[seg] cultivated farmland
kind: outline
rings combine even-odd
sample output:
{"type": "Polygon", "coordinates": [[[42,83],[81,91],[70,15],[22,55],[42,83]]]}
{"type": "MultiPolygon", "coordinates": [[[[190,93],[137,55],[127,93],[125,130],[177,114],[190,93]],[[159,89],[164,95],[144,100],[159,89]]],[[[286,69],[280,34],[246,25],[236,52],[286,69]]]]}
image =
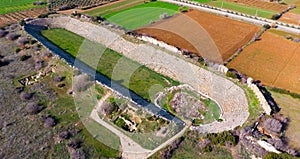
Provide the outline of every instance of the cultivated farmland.
{"type": "Polygon", "coordinates": [[[164,14],[168,14],[166,15],[169,16],[176,14],[178,11],[178,6],[173,4],[162,2],[149,2],[144,4],[143,4],[133,7],[119,11],[103,16],[109,21],[115,23],[126,28],[127,29],[135,29],[142,26],[152,23],[161,19],[160,15],[164,14]]]}
{"type": "Polygon", "coordinates": [[[241,47],[249,42],[253,36],[260,30],[256,26],[226,18],[203,12],[193,10],[183,14],[177,15],[173,17],[136,30],[137,33],[146,34],[176,47],[188,50],[190,52],[195,53],[216,62],[222,63],[229,58],[241,47]],[[208,39],[211,43],[207,44],[208,39]],[[205,38],[204,35],[209,35],[205,38]],[[219,56],[221,58],[216,58],[219,56]]]}
{"type": "Polygon", "coordinates": [[[47,8],[45,7],[43,8],[37,8],[21,11],[9,13],[1,15],[0,16],[0,26],[2,26],[10,24],[19,22],[22,18],[23,19],[30,17],[32,18],[36,17],[41,14],[47,13],[47,8]]]}
{"type": "Polygon", "coordinates": [[[280,21],[288,23],[296,24],[299,25],[300,23],[300,14],[296,14],[291,12],[289,12],[282,15],[282,17],[278,20],[280,21]]]}
{"type": "Polygon", "coordinates": [[[276,11],[266,9],[262,9],[252,6],[245,5],[231,2],[213,1],[207,4],[209,4],[218,7],[226,9],[228,9],[244,13],[251,15],[255,15],[266,18],[271,18],[272,16],[272,15],[276,14],[276,11]]]}
{"type": "MultiPolygon", "coordinates": [[[[33,2],[35,2],[38,0],[13,0],[15,1],[9,0],[1,0],[0,3],[0,14],[4,14],[12,12],[16,12],[18,11],[25,10],[33,8],[38,8],[45,7],[45,5],[39,6],[41,5],[33,5],[33,2]]],[[[46,0],[41,0],[44,1],[46,0]]]]}
{"type": "Polygon", "coordinates": [[[229,63],[228,67],[236,69],[256,79],[257,80],[261,80],[263,84],[264,84],[281,88],[286,89],[293,92],[300,93],[300,76],[299,72],[300,68],[299,62],[300,56],[300,45],[297,43],[288,40],[284,38],[266,31],[261,38],[262,39],[249,46],[235,59],[229,63]]]}
{"type": "Polygon", "coordinates": [[[244,13],[251,15],[255,15],[266,18],[271,18],[276,12],[280,12],[287,8],[289,6],[279,5],[281,4],[271,3],[262,1],[248,0],[250,1],[238,0],[239,1],[234,0],[222,1],[202,0],[192,0],[200,3],[204,3],[221,8],[228,9],[244,13]],[[248,3],[250,4],[245,4],[248,3]]]}
{"type": "Polygon", "coordinates": [[[262,9],[278,12],[281,12],[288,8],[288,5],[279,4],[274,2],[275,3],[259,0],[227,0],[225,1],[233,2],[239,4],[243,4],[241,5],[256,7],[262,9]]]}

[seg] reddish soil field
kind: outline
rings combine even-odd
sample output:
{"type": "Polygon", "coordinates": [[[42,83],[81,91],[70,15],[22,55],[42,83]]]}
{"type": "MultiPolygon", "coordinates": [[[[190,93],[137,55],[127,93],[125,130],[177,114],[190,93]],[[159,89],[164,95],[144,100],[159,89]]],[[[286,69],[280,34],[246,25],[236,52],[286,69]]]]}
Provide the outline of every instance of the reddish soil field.
{"type": "Polygon", "coordinates": [[[299,61],[300,57],[300,44],[288,40],[280,36],[267,32],[263,34],[263,35],[260,41],[258,41],[253,44],[249,46],[236,58],[231,62],[228,65],[229,68],[233,68],[240,71],[245,74],[250,76],[257,80],[261,80],[263,84],[276,87],[281,88],[288,90],[292,92],[300,93],[300,65],[299,61]]]}
{"type": "Polygon", "coordinates": [[[300,15],[298,14],[288,12],[288,13],[283,14],[281,18],[278,20],[280,21],[294,24],[299,25],[300,25],[300,15]]]}
{"type": "Polygon", "coordinates": [[[225,1],[233,2],[241,4],[244,4],[248,6],[251,6],[263,9],[270,10],[278,12],[282,12],[284,10],[288,8],[288,5],[279,4],[274,2],[268,2],[260,0],[227,0],[225,1]]]}
{"type": "Polygon", "coordinates": [[[47,13],[47,9],[46,7],[44,8],[38,8],[22,11],[16,12],[0,15],[0,27],[3,26],[10,24],[19,22],[21,19],[25,19],[25,18],[29,17],[33,18],[36,17],[41,14],[46,13],[47,13]]]}
{"type": "Polygon", "coordinates": [[[259,27],[239,21],[234,20],[224,17],[219,16],[196,10],[193,10],[183,14],[178,14],[172,17],[147,26],[136,30],[134,30],[138,33],[147,35],[155,38],[168,44],[175,46],[179,48],[188,50],[190,52],[195,53],[211,60],[219,63],[223,63],[227,60],[240,48],[244,45],[247,44],[260,29],[259,27]]]}

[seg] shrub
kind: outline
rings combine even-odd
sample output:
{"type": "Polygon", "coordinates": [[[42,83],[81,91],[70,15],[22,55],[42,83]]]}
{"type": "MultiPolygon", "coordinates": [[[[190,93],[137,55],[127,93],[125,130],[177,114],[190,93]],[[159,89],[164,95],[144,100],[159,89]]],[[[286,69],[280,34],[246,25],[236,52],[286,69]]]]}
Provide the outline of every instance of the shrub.
{"type": "Polygon", "coordinates": [[[21,45],[25,45],[29,43],[30,39],[31,38],[25,37],[20,37],[17,41],[18,44],[21,45]]]}
{"type": "Polygon", "coordinates": [[[44,126],[45,128],[54,127],[56,124],[55,119],[51,117],[47,117],[44,121],[44,126]]]}
{"type": "Polygon", "coordinates": [[[70,137],[70,133],[67,131],[63,131],[58,134],[59,136],[59,138],[64,139],[69,139],[70,137]]]}
{"type": "Polygon", "coordinates": [[[8,33],[6,36],[7,39],[13,41],[17,39],[20,35],[18,35],[14,33],[8,33]]]}
{"type": "Polygon", "coordinates": [[[22,92],[20,95],[20,99],[23,101],[30,100],[32,98],[33,94],[34,93],[30,93],[22,92]]]}
{"type": "Polygon", "coordinates": [[[91,81],[89,81],[89,78],[88,80],[86,75],[80,75],[76,77],[75,78],[75,82],[73,86],[73,88],[74,90],[79,92],[84,91],[90,87],[91,83],[91,81]]]}
{"type": "Polygon", "coordinates": [[[124,120],[120,118],[117,118],[117,121],[116,119],[114,123],[119,127],[127,131],[129,130],[129,128],[126,124],[124,120]]]}
{"type": "Polygon", "coordinates": [[[236,145],[237,144],[237,140],[236,140],[235,136],[233,136],[230,132],[226,131],[225,132],[219,133],[212,133],[207,135],[207,137],[211,142],[214,145],[219,144],[225,146],[225,142],[228,142],[232,144],[232,145],[236,145]]]}
{"type": "Polygon", "coordinates": [[[49,14],[50,13],[43,13],[45,14],[41,14],[37,17],[40,18],[48,18],[49,14]]]}
{"type": "Polygon", "coordinates": [[[291,35],[287,35],[286,38],[287,39],[289,40],[292,39],[291,35]]]}
{"type": "Polygon", "coordinates": [[[277,20],[283,15],[280,14],[276,14],[272,16],[271,19],[273,20],[277,20]]]}
{"type": "Polygon", "coordinates": [[[294,38],[293,41],[295,42],[299,42],[300,41],[299,38],[294,38]]]}
{"type": "Polygon", "coordinates": [[[264,24],[263,27],[266,29],[270,29],[272,27],[268,24],[264,24]]]}
{"type": "Polygon", "coordinates": [[[16,48],[15,51],[17,53],[19,53],[21,50],[21,48],[16,48]]]}
{"type": "Polygon", "coordinates": [[[25,24],[25,20],[23,19],[19,21],[19,25],[22,26],[26,25],[25,24]]]}
{"type": "Polygon", "coordinates": [[[29,44],[33,45],[34,44],[37,42],[36,40],[32,39],[29,41],[29,44]]]}
{"type": "Polygon", "coordinates": [[[213,149],[211,145],[206,145],[208,146],[204,146],[206,147],[202,150],[205,152],[212,152],[212,148],[213,149]]]}
{"type": "Polygon", "coordinates": [[[9,61],[5,60],[0,60],[0,67],[5,66],[9,64],[9,61]]]}
{"type": "Polygon", "coordinates": [[[28,55],[22,55],[19,60],[22,61],[24,61],[30,58],[32,56],[28,55]]]}
{"type": "Polygon", "coordinates": [[[201,119],[197,119],[199,118],[195,119],[192,121],[192,123],[194,126],[198,126],[202,124],[203,124],[203,120],[201,119]]]}
{"type": "Polygon", "coordinates": [[[70,157],[72,159],[85,159],[85,156],[84,151],[80,150],[71,150],[70,157]]]}
{"type": "Polygon", "coordinates": [[[32,115],[39,113],[42,109],[42,106],[39,106],[38,104],[31,102],[32,103],[28,103],[26,107],[27,114],[28,112],[31,116],[32,115]]]}
{"type": "Polygon", "coordinates": [[[8,32],[4,30],[0,29],[0,37],[2,37],[6,36],[8,32]]]}
{"type": "Polygon", "coordinates": [[[285,153],[277,154],[273,152],[269,152],[268,154],[264,156],[264,159],[292,159],[293,157],[285,153]]]}
{"type": "Polygon", "coordinates": [[[270,88],[270,90],[278,93],[285,94],[292,96],[294,98],[299,98],[300,100],[300,94],[294,93],[284,89],[272,87],[268,87],[269,90],[270,88]]]}
{"type": "Polygon", "coordinates": [[[35,69],[39,70],[40,69],[44,66],[43,65],[44,61],[39,59],[35,61],[35,69]]]}
{"type": "Polygon", "coordinates": [[[69,147],[75,149],[77,149],[81,147],[83,143],[82,140],[81,140],[77,138],[72,140],[67,144],[68,146],[69,147]]]}
{"type": "Polygon", "coordinates": [[[237,75],[233,72],[228,71],[226,74],[226,76],[234,79],[237,79],[237,75]]]}

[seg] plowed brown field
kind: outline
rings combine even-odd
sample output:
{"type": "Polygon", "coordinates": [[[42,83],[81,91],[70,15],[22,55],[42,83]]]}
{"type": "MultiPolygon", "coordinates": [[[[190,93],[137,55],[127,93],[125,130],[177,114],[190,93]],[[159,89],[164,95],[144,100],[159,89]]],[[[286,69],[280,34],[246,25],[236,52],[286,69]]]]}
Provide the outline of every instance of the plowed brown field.
{"type": "Polygon", "coordinates": [[[298,14],[288,12],[288,13],[283,14],[281,18],[278,20],[280,21],[294,24],[299,25],[300,23],[300,15],[298,14]]]}
{"type": "Polygon", "coordinates": [[[43,8],[36,8],[22,11],[9,13],[1,15],[0,16],[0,27],[3,26],[10,24],[19,22],[21,19],[28,18],[34,18],[41,14],[46,13],[47,13],[47,8],[45,7],[43,8]]]}
{"type": "Polygon", "coordinates": [[[293,92],[300,93],[300,44],[288,40],[280,36],[273,34],[269,32],[265,32],[260,40],[251,45],[246,48],[239,56],[229,63],[228,67],[236,69],[247,75],[251,76],[257,80],[261,80],[265,84],[267,85],[285,89],[293,92]]]}
{"type": "Polygon", "coordinates": [[[172,17],[136,30],[134,30],[138,33],[145,34],[155,38],[168,44],[175,46],[179,48],[184,49],[202,56],[218,63],[222,63],[232,56],[238,49],[249,42],[253,37],[260,29],[259,27],[239,21],[233,20],[228,18],[215,15],[195,10],[193,10],[183,14],[178,14],[172,17]],[[219,56],[221,58],[216,58],[219,56]]]}

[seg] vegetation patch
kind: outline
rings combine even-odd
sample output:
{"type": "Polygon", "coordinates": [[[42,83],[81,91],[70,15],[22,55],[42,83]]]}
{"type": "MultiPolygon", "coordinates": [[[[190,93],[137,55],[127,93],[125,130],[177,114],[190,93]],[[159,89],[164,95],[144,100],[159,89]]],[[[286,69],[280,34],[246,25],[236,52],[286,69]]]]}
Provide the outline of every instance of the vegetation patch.
{"type": "Polygon", "coordinates": [[[160,106],[177,116],[186,120],[190,120],[193,124],[193,125],[197,125],[210,123],[214,121],[217,121],[220,117],[220,109],[217,103],[216,103],[212,100],[188,88],[170,88],[172,89],[168,90],[158,97],[157,101],[160,106]]]}
{"type": "MultiPolygon", "coordinates": [[[[0,3],[0,14],[4,14],[12,12],[16,12],[18,11],[25,10],[33,8],[37,8],[46,7],[46,5],[45,4],[41,5],[34,5],[33,3],[38,1],[36,0],[18,0],[14,1],[10,0],[1,0],[0,3]]],[[[42,0],[42,2],[45,2],[45,0],[42,0]]]]}
{"type": "Polygon", "coordinates": [[[177,13],[179,9],[179,6],[172,4],[164,2],[160,2],[156,1],[157,2],[150,2],[146,3],[126,9],[109,14],[104,16],[107,20],[113,23],[115,23],[126,28],[127,29],[135,29],[145,25],[150,24],[164,18],[166,18],[173,15],[177,13]]]}
{"type": "MultiPolygon", "coordinates": [[[[196,131],[187,131],[182,137],[176,140],[170,144],[170,145],[154,154],[154,155],[150,157],[151,159],[166,158],[178,159],[187,158],[194,158],[215,159],[224,158],[229,159],[233,158],[228,145],[227,143],[226,146],[222,146],[222,144],[219,144],[214,138],[214,145],[210,139],[210,135],[206,135],[200,134],[196,131]]],[[[217,138],[222,138],[219,140],[223,142],[229,143],[233,140],[234,136],[229,132],[225,132],[217,135],[216,134],[217,138]]]]}

